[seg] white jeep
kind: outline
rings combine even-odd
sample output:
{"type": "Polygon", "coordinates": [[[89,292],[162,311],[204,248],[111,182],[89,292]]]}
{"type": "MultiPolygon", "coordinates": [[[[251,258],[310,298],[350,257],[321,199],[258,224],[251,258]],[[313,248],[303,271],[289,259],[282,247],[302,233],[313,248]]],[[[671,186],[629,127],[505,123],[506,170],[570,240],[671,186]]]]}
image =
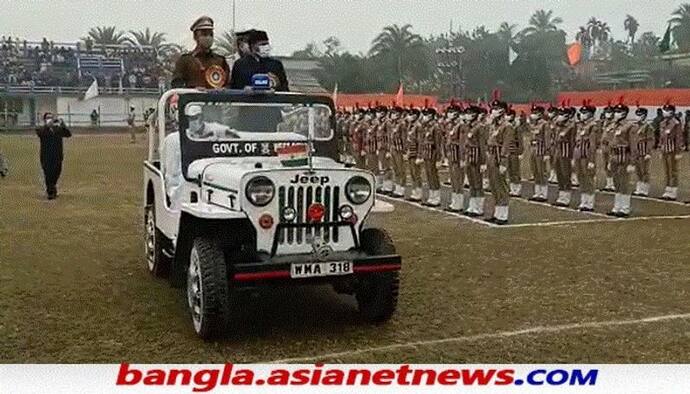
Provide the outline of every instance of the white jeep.
{"type": "Polygon", "coordinates": [[[187,302],[196,334],[205,339],[224,333],[230,316],[229,301],[235,291],[267,285],[331,283],[337,292],[355,295],[360,312],[367,321],[380,322],[388,320],[396,309],[401,261],[389,236],[382,229],[362,227],[371,212],[390,212],[394,208],[389,204],[375,200],[374,175],[366,171],[349,167],[339,161],[333,102],[329,97],[253,89],[204,91],[192,89],[173,89],[162,95],[149,130],[149,154],[144,164],[145,244],[148,270],[155,276],[168,276],[173,287],[186,287],[187,302]]]}

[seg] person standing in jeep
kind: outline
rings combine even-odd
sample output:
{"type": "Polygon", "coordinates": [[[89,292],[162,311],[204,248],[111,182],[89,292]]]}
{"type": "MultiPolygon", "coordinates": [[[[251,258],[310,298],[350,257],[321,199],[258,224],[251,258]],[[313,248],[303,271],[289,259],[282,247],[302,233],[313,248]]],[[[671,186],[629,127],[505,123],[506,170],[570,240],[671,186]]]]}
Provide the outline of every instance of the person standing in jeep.
{"type": "Polygon", "coordinates": [[[40,160],[44,175],[47,197],[50,200],[57,198],[57,189],[56,185],[61,173],[63,157],[63,143],[62,139],[71,137],[71,132],[65,125],[63,120],[58,118],[50,113],[44,113],[44,125],[35,131],[40,139],[40,160]]]}

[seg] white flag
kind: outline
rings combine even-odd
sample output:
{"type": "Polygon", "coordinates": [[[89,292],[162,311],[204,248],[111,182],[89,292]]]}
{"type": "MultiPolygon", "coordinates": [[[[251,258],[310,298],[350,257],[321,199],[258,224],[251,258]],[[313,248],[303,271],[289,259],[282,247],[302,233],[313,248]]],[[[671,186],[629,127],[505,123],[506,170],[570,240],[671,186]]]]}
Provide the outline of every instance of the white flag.
{"type": "Polygon", "coordinates": [[[512,48],[512,47],[509,46],[509,54],[508,52],[509,58],[509,64],[513,65],[512,64],[516,59],[518,55],[512,48]]]}
{"type": "Polygon", "coordinates": [[[97,97],[99,93],[97,79],[96,81],[95,77],[91,85],[85,93],[84,98],[84,100],[88,100],[92,98],[97,97]]]}

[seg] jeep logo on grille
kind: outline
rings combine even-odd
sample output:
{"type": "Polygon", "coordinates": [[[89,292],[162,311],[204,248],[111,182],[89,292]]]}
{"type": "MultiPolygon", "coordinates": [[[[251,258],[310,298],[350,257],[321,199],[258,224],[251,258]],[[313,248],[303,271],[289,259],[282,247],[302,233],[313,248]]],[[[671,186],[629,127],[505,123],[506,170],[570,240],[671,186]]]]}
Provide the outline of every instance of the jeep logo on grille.
{"type": "Polygon", "coordinates": [[[305,175],[301,175],[297,174],[294,178],[290,180],[290,183],[295,184],[301,184],[314,183],[318,184],[323,185],[330,182],[330,178],[327,176],[317,176],[313,175],[311,176],[305,175]]]}

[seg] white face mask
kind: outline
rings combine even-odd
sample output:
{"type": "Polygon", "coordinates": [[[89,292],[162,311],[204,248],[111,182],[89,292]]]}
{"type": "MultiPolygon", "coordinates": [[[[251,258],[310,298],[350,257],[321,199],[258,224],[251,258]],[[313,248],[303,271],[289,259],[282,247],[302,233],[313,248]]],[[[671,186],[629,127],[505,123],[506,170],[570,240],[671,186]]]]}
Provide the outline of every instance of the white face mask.
{"type": "Polygon", "coordinates": [[[268,44],[263,44],[258,47],[258,55],[261,57],[269,57],[271,53],[271,46],[268,44]]]}
{"type": "Polygon", "coordinates": [[[431,116],[429,115],[424,115],[423,117],[423,121],[427,122],[431,120],[431,116]]]}
{"type": "Polygon", "coordinates": [[[565,122],[567,119],[568,118],[564,115],[559,115],[556,117],[556,121],[559,122],[565,122]]]}
{"type": "Polygon", "coordinates": [[[580,120],[587,120],[591,118],[591,113],[589,112],[580,112],[578,113],[580,120]]]}
{"type": "Polygon", "coordinates": [[[609,112],[604,114],[605,119],[612,119],[613,117],[613,113],[609,112]]]}
{"type": "Polygon", "coordinates": [[[536,121],[536,120],[540,119],[540,116],[537,114],[530,114],[530,116],[529,116],[532,121],[536,121]]]}
{"type": "Polygon", "coordinates": [[[617,120],[621,120],[625,118],[626,116],[626,114],[622,112],[617,112],[615,113],[614,114],[614,118],[617,120]]]}
{"type": "Polygon", "coordinates": [[[214,37],[205,35],[206,36],[199,36],[197,40],[199,46],[205,49],[210,49],[214,42],[214,37]]]}
{"type": "Polygon", "coordinates": [[[669,118],[673,116],[673,112],[672,111],[668,111],[664,110],[662,112],[662,116],[665,118],[669,118]]]}

